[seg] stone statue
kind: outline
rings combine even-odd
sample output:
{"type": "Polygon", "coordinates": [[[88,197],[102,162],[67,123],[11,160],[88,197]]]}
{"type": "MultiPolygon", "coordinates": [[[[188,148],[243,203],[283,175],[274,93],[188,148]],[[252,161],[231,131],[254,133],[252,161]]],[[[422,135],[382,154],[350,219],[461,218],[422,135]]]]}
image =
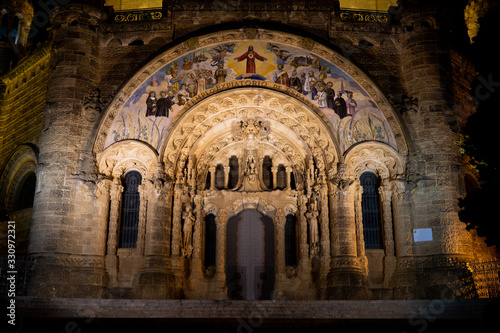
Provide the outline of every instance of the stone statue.
{"type": "Polygon", "coordinates": [[[182,216],[184,221],[183,228],[183,255],[187,257],[191,255],[193,249],[192,244],[192,229],[195,221],[195,217],[192,211],[192,209],[191,205],[186,205],[185,211],[184,211],[182,216]]]}
{"type": "Polygon", "coordinates": [[[311,249],[311,253],[313,253],[313,249],[317,247],[317,244],[319,240],[318,225],[318,217],[319,213],[317,207],[317,198],[313,198],[309,208],[309,210],[306,214],[306,217],[308,221],[309,227],[310,241],[311,249]]]}

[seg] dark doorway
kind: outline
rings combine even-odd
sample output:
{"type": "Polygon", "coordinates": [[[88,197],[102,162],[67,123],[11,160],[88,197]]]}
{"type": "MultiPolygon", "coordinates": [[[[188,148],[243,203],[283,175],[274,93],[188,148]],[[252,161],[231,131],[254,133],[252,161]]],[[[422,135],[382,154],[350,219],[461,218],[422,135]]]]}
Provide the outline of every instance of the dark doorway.
{"type": "Polygon", "coordinates": [[[272,219],[263,215],[255,210],[246,210],[229,219],[227,227],[226,258],[226,279],[228,291],[228,298],[235,300],[239,299],[250,300],[267,300],[271,299],[274,283],[274,227],[272,219]]]}

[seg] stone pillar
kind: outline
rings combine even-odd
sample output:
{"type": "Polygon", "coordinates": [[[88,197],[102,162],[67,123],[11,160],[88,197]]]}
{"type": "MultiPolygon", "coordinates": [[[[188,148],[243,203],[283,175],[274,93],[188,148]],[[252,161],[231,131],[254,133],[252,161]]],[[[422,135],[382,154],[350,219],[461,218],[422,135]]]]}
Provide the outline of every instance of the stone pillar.
{"type": "Polygon", "coordinates": [[[304,195],[300,195],[299,200],[299,208],[297,212],[297,220],[299,227],[299,267],[302,267],[302,262],[309,261],[309,246],[307,242],[308,226],[307,220],[305,216],[307,209],[307,197],[304,195]]]}
{"type": "Polygon", "coordinates": [[[205,214],[203,210],[203,197],[197,193],[194,198],[194,207],[196,219],[194,224],[193,239],[193,249],[191,263],[190,275],[188,281],[186,292],[189,298],[197,298],[205,296],[206,286],[206,281],[203,274],[204,266],[202,259],[202,246],[203,226],[205,219],[205,214]]]}
{"type": "Polygon", "coordinates": [[[363,273],[357,251],[354,198],[355,192],[352,186],[352,181],[346,175],[346,166],[340,163],[339,165],[337,178],[330,183],[331,189],[330,191],[333,195],[334,206],[337,210],[331,222],[332,244],[332,254],[331,267],[328,277],[326,295],[322,295],[328,299],[367,299],[366,277],[363,273]]]}
{"type": "Polygon", "coordinates": [[[413,243],[412,227],[410,211],[411,193],[406,191],[404,183],[400,181],[391,181],[391,188],[393,211],[395,246],[395,253],[397,257],[407,257],[412,255],[412,241],[413,243]]]}
{"type": "MultiPolygon", "coordinates": [[[[298,208],[296,214],[298,229],[299,252],[296,277],[293,277],[291,281],[291,287],[288,287],[293,293],[292,299],[308,299],[316,297],[314,290],[315,290],[312,283],[313,277],[317,272],[313,271],[313,266],[310,258],[309,257],[309,246],[307,242],[308,230],[308,223],[305,215],[308,209],[307,204],[308,200],[306,195],[299,195],[298,200],[298,208]]],[[[319,265],[314,265],[315,270],[319,269],[319,265]]]]}
{"type": "Polygon", "coordinates": [[[354,192],[355,203],[355,213],[356,235],[356,244],[358,256],[360,259],[360,265],[363,272],[366,276],[368,273],[368,260],[366,256],[364,239],[362,217],[362,205],[361,201],[362,195],[363,190],[359,183],[359,179],[356,179],[353,184],[352,188],[354,192]]]}
{"type": "Polygon", "coordinates": [[[230,167],[228,166],[224,166],[224,188],[227,189],[228,187],[229,177],[230,167]]]}
{"type": "Polygon", "coordinates": [[[216,217],[216,247],[215,282],[216,286],[212,297],[215,299],[223,299],[227,297],[226,276],[225,268],[226,264],[226,248],[227,226],[228,219],[227,216],[227,211],[224,209],[218,209],[216,217]]]}
{"type": "Polygon", "coordinates": [[[291,176],[292,168],[288,166],[286,168],[286,190],[290,190],[291,188],[291,176]]]}
{"type": "Polygon", "coordinates": [[[396,262],[395,255],[394,233],[393,228],[392,196],[392,188],[388,179],[384,179],[381,186],[379,188],[379,192],[381,204],[383,238],[384,250],[384,286],[388,286],[394,270],[396,262]]]}
{"type": "Polygon", "coordinates": [[[321,184],[319,191],[319,203],[320,217],[319,215],[320,231],[321,257],[327,259],[329,263],[330,257],[330,228],[329,226],[330,222],[329,205],[328,188],[326,184],[321,184]]]}
{"type": "Polygon", "coordinates": [[[273,190],[277,188],[277,177],[278,167],[272,166],[274,167],[271,167],[272,176],[273,182],[273,190]]]}
{"type": "Polygon", "coordinates": [[[215,189],[215,173],[216,167],[211,167],[209,168],[210,176],[210,189],[213,190],[215,189]]]}
{"type": "Polygon", "coordinates": [[[180,256],[181,234],[181,230],[182,208],[182,185],[176,184],[175,187],[174,194],[172,218],[172,227],[171,250],[171,256],[180,256]]]}
{"type": "Polygon", "coordinates": [[[100,255],[105,256],[106,254],[106,240],[108,237],[108,225],[109,221],[108,219],[110,211],[110,202],[111,198],[110,193],[112,186],[112,180],[108,179],[100,179],[96,185],[96,205],[95,205],[98,222],[98,229],[100,230],[98,238],[100,239],[99,244],[101,244],[99,251],[98,251],[100,255]]]}
{"type": "Polygon", "coordinates": [[[139,185],[138,188],[140,203],[138,230],[137,241],[137,249],[136,256],[144,256],[145,245],[146,241],[145,239],[146,233],[146,223],[148,204],[148,193],[147,189],[149,188],[151,190],[150,186],[144,184],[144,183],[148,181],[144,179],[142,185],[139,185]]]}
{"type": "Polygon", "coordinates": [[[420,294],[417,290],[420,288],[417,276],[418,269],[413,264],[413,245],[412,247],[413,240],[410,204],[413,199],[411,192],[406,190],[404,182],[398,181],[392,181],[392,195],[395,245],[396,264],[391,283],[394,291],[394,299],[410,299],[420,294]]]}
{"type": "Polygon", "coordinates": [[[119,176],[114,176],[110,192],[110,201],[111,199],[110,207],[107,243],[106,256],[106,269],[109,275],[112,285],[117,281],[118,271],[118,260],[117,255],[119,226],[120,222],[120,210],[123,188],[121,184],[121,180],[119,176]]]}
{"type": "Polygon", "coordinates": [[[70,4],[59,7],[52,18],[53,36],[50,76],[47,83],[45,125],[40,137],[40,151],[38,161],[43,167],[44,179],[40,189],[35,198],[31,230],[29,253],[36,261],[30,280],[28,295],[42,297],[102,297],[105,283],[104,256],[94,254],[97,249],[102,247],[92,233],[85,233],[85,229],[95,226],[95,216],[89,219],[81,204],[84,199],[79,188],[82,182],[97,183],[97,175],[94,170],[86,168],[82,163],[82,158],[88,151],[92,141],[96,122],[85,118],[82,108],[85,96],[100,83],[99,43],[100,33],[96,28],[104,17],[103,13],[97,9],[85,4],[70,4]],[[71,25],[69,21],[70,17],[78,17],[79,25],[71,25]]]}
{"type": "MultiPolygon", "coordinates": [[[[171,196],[172,184],[160,175],[147,184],[146,193],[148,194],[147,207],[146,227],[145,234],[144,263],[135,282],[137,290],[135,292],[136,298],[149,299],[162,299],[173,298],[174,294],[172,287],[174,279],[171,269],[171,264],[169,256],[170,240],[170,230],[167,206],[167,198],[171,196]]],[[[159,171],[163,171],[163,166],[160,162],[158,166],[159,171]]]]}
{"type": "Polygon", "coordinates": [[[277,209],[274,219],[274,234],[275,238],[274,242],[275,252],[275,282],[273,294],[273,299],[280,299],[283,295],[283,285],[286,279],[285,262],[285,233],[286,215],[282,209],[277,209]]]}

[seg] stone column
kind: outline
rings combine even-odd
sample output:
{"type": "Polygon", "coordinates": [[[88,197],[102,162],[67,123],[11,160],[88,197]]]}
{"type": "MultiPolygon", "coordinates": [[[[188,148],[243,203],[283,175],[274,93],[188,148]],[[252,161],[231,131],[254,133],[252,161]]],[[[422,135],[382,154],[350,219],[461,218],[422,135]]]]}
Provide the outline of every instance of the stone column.
{"type": "Polygon", "coordinates": [[[274,233],[275,239],[274,243],[275,251],[275,282],[273,295],[273,299],[280,299],[283,295],[283,285],[286,279],[285,262],[285,233],[286,215],[282,209],[277,209],[274,219],[274,233]]]}
{"type": "Polygon", "coordinates": [[[331,182],[331,193],[333,193],[334,206],[336,210],[331,226],[332,239],[333,239],[331,267],[328,277],[328,283],[325,298],[330,299],[364,299],[367,297],[366,278],[361,268],[357,252],[354,197],[355,193],[352,187],[352,180],[347,177],[345,165],[339,163],[338,173],[337,178],[331,182]]]}
{"type": "Polygon", "coordinates": [[[100,255],[105,256],[106,254],[106,242],[108,230],[108,221],[110,205],[110,192],[112,184],[112,179],[101,179],[96,183],[95,195],[96,199],[95,206],[95,214],[98,220],[97,228],[100,229],[97,236],[100,240],[99,242],[100,246],[98,252],[100,255]]]}
{"type": "Polygon", "coordinates": [[[215,281],[216,285],[213,294],[213,299],[222,299],[226,298],[227,294],[225,264],[226,266],[226,248],[227,226],[228,219],[227,218],[227,211],[224,209],[218,209],[216,217],[216,248],[215,281]]]}
{"type": "Polygon", "coordinates": [[[413,240],[410,204],[412,200],[412,194],[405,189],[405,184],[401,181],[392,181],[392,197],[394,216],[394,229],[395,243],[396,265],[391,284],[394,290],[394,299],[409,299],[420,294],[418,290],[420,288],[417,274],[419,269],[413,264],[413,240]]]}
{"type": "Polygon", "coordinates": [[[394,247],[395,247],[394,240],[393,222],[392,203],[392,191],[389,179],[384,179],[379,189],[379,192],[381,204],[383,238],[384,250],[384,285],[388,286],[394,270],[396,262],[394,247]]]}
{"type": "Polygon", "coordinates": [[[272,166],[274,167],[271,167],[272,176],[273,182],[273,190],[277,188],[277,177],[278,167],[272,166]]]}
{"type": "Polygon", "coordinates": [[[355,203],[355,214],[356,236],[356,244],[358,256],[360,260],[360,265],[362,270],[365,275],[368,275],[368,260],[366,256],[363,230],[362,215],[362,205],[361,201],[363,189],[360,185],[359,180],[360,179],[356,179],[353,185],[351,185],[354,192],[355,203]]]}
{"type": "Polygon", "coordinates": [[[229,177],[230,167],[228,166],[224,166],[224,188],[227,189],[228,187],[229,177]]]}
{"type": "Polygon", "coordinates": [[[393,211],[395,246],[395,253],[397,257],[407,257],[412,255],[412,241],[413,243],[412,227],[409,203],[411,202],[411,196],[410,192],[406,191],[404,183],[401,181],[391,181],[391,188],[393,211]]]}
{"type": "Polygon", "coordinates": [[[191,273],[189,277],[188,284],[188,288],[189,292],[196,296],[200,290],[198,289],[204,289],[206,283],[205,283],[203,274],[204,266],[202,260],[202,234],[203,226],[205,219],[205,214],[203,210],[203,197],[197,193],[194,198],[194,207],[196,219],[194,224],[193,239],[193,248],[191,264],[191,273]]]}
{"type": "Polygon", "coordinates": [[[291,189],[291,176],[292,168],[288,166],[286,168],[286,189],[289,190],[291,189]]]}
{"type": "Polygon", "coordinates": [[[171,256],[180,256],[181,234],[181,230],[182,208],[182,185],[176,184],[175,186],[174,195],[172,217],[172,225],[171,256]]]}
{"type": "Polygon", "coordinates": [[[210,176],[210,189],[213,190],[215,189],[215,173],[216,167],[211,167],[209,168],[210,176]]]}
{"type": "Polygon", "coordinates": [[[137,249],[136,256],[144,256],[145,245],[146,241],[145,242],[146,230],[146,223],[148,204],[148,197],[146,189],[151,189],[149,186],[144,184],[148,180],[143,180],[143,184],[138,186],[139,197],[140,199],[139,221],[138,226],[137,245],[137,249]]]}
{"type": "Polygon", "coordinates": [[[120,219],[120,210],[123,188],[121,184],[121,178],[118,176],[114,176],[110,192],[110,207],[107,243],[106,258],[106,269],[109,275],[109,277],[112,283],[117,282],[118,268],[118,261],[117,254],[120,219]]]}
{"type": "MultiPolygon", "coordinates": [[[[307,204],[308,199],[306,195],[299,195],[298,202],[299,206],[296,213],[299,237],[298,236],[299,245],[299,252],[297,268],[297,275],[291,282],[291,290],[294,294],[294,298],[299,297],[305,299],[309,298],[310,292],[315,289],[312,285],[313,274],[315,274],[309,255],[309,246],[307,242],[308,230],[308,223],[305,215],[308,209],[307,204]]],[[[318,264],[313,267],[318,270],[318,264]]]]}
{"type": "Polygon", "coordinates": [[[309,246],[307,242],[308,226],[307,220],[305,216],[307,209],[307,197],[304,195],[300,195],[299,200],[299,208],[297,212],[297,220],[299,227],[299,266],[302,267],[301,262],[304,261],[309,261],[309,246]]]}
{"type": "Polygon", "coordinates": [[[319,218],[320,228],[321,257],[327,259],[329,263],[330,257],[330,230],[329,226],[330,222],[329,205],[328,188],[326,184],[322,184],[319,188],[319,206],[320,214],[319,218]]]}
{"type": "MultiPolygon", "coordinates": [[[[140,271],[136,281],[138,287],[135,292],[136,298],[149,299],[160,299],[173,298],[173,291],[172,287],[174,279],[171,270],[171,264],[169,256],[170,234],[169,222],[167,206],[167,198],[171,196],[172,184],[166,181],[163,175],[157,175],[152,181],[148,183],[145,191],[148,195],[144,254],[145,258],[143,266],[140,271]]],[[[160,162],[158,166],[159,171],[163,171],[163,166],[160,162]]]]}

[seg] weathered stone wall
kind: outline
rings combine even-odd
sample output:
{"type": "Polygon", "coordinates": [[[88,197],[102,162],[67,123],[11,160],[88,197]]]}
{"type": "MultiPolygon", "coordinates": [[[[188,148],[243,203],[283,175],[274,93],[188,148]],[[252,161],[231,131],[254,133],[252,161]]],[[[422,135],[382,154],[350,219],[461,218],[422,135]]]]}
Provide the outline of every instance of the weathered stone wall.
{"type": "Polygon", "coordinates": [[[103,263],[103,246],[99,240],[103,238],[99,233],[105,233],[106,226],[93,225],[93,205],[85,205],[90,194],[86,188],[88,177],[93,171],[86,154],[89,138],[92,132],[92,109],[83,108],[84,101],[98,84],[99,52],[99,33],[97,29],[103,13],[85,5],[74,4],[62,7],[51,21],[55,27],[53,46],[55,51],[51,63],[51,73],[48,82],[46,119],[40,144],[39,164],[37,173],[41,184],[40,191],[35,198],[31,232],[30,253],[38,258],[31,286],[33,293],[41,295],[72,295],[84,297],[101,296],[104,276],[102,269],[103,263]]]}
{"type": "Polygon", "coordinates": [[[0,99],[0,168],[4,166],[8,157],[12,154],[17,147],[23,144],[29,143],[39,146],[46,100],[47,82],[49,75],[49,68],[50,52],[46,49],[40,49],[22,62],[12,71],[0,78],[1,82],[0,87],[2,93],[0,99]]]}

